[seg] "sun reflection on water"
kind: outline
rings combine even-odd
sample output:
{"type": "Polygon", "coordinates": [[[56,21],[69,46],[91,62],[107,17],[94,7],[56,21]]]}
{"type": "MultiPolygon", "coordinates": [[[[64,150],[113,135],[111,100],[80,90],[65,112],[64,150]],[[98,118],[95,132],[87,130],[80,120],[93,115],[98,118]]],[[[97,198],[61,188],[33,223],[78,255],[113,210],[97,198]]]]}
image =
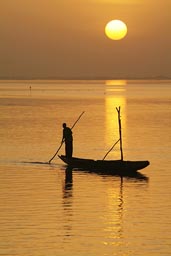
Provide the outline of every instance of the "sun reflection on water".
{"type": "Polygon", "coordinates": [[[127,80],[106,80],[105,83],[107,86],[126,86],[127,84],[127,80]]]}
{"type": "Polygon", "coordinates": [[[123,182],[122,177],[120,181],[120,185],[117,189],[117,191],[116,192],[116,188],[111,188],[111,186],[108,190],[108,214],[106,217],[106,226],[104,231],[106,232],[106,240],[103,242],[105,246],[106,245],[111,244],[115,246],[119,246],[121,242],[120,240],[123,236],[123,215],[124,209],[123,190],[123,182]]]}

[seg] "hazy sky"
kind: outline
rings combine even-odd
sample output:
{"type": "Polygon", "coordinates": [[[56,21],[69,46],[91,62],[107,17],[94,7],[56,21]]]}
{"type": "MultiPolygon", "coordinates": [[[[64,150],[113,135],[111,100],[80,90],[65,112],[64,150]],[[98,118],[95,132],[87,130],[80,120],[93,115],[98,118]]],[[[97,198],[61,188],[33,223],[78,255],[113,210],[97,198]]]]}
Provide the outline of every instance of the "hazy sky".
{"type": "Polygon", "coordinates": [[[23,77],[30,78],[35,77],[84,78],[89,77],[94,78],[99,77],[114,78],[119,76],[123,77],[164,76],[171,76],[171,0],[0,0],[0,77],[23,77]],[[113,19],[121,19],[127,24],[128,30],[127,36],[123,39],[118,41],[114,41],[107,38],[104,33],[104,28],[107,22],[113,19]]]}

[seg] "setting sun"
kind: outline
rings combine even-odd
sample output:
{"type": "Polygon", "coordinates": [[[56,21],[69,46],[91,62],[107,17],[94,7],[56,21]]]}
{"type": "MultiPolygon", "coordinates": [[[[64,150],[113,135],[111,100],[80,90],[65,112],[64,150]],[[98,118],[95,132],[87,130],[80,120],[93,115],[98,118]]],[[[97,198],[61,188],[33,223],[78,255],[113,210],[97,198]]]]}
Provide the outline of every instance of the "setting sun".
{"type": "Polygon", "coordinates": [[[105,33],[107,37],[113,40],[119,40],[125,37],[127,33],[127,27],[125,23],[120,20],[113,20],[109,22],[108,22],[105,27],[105,33]]]}

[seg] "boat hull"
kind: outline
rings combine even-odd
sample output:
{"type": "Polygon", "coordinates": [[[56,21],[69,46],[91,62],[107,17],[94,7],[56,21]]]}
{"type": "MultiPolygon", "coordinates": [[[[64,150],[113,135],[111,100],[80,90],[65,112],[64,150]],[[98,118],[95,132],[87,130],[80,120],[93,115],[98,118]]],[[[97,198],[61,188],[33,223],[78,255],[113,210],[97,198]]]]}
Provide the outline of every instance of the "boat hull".
{"type": "Polygon", "coordinates": [[[73,157],[69,159],[62,155],[57,156],[65,163],[70,167],[74,169],[79,169],[92,171],[97,172],[105,172],[111,174],[124,174],[128,173],[129,174],[134,173],[148,166],[149,165],[149,161],[133,161],[113,160],[101,160],[85,159],[73,157]]]}

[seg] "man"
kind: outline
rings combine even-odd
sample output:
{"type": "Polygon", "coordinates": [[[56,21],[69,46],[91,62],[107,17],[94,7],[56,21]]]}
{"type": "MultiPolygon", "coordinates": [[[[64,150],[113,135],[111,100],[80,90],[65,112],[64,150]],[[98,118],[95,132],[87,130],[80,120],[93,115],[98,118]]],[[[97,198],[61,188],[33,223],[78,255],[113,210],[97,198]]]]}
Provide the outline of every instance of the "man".
{"type": "Polygon", "coordinates": [[[73,141],[72,130],[68,127],[67,127],[66,123],[63,123],[63,134],[62,143],[65,142],[65,154],[67,158],[72,158],[73,148],[73,141]]]}

